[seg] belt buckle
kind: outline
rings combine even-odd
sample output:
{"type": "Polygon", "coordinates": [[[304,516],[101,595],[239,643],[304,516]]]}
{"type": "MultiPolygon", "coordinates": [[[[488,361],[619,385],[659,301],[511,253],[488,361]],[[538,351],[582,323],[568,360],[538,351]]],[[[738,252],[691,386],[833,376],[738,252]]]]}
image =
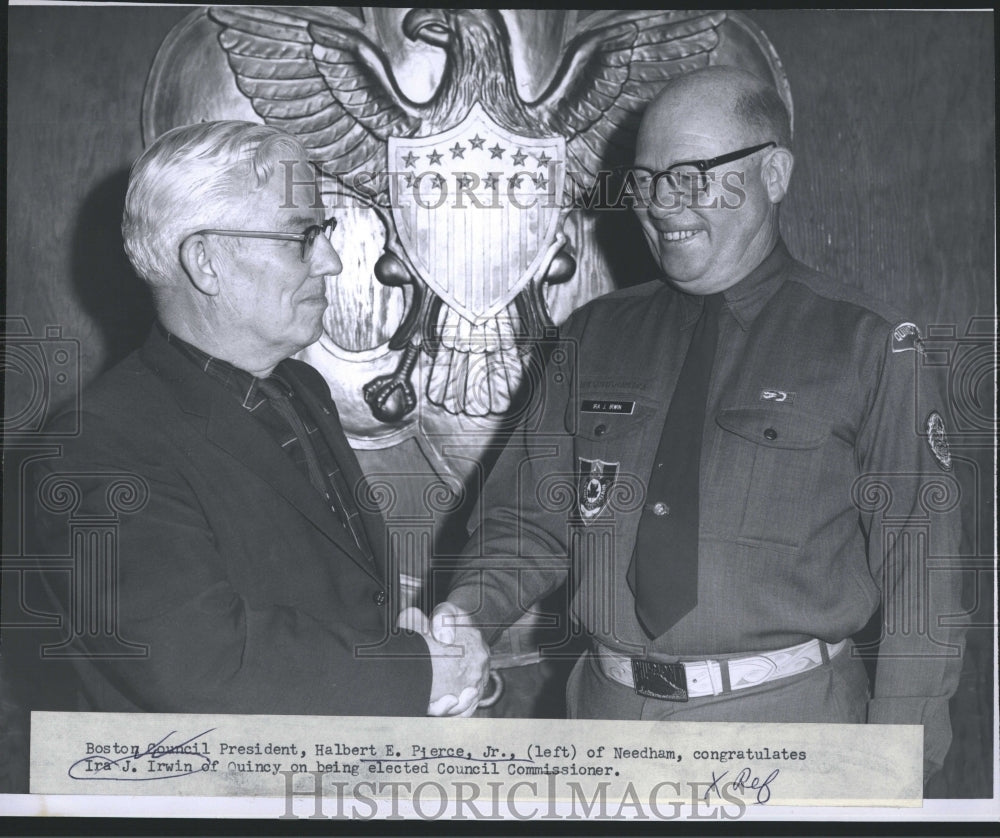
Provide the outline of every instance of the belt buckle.
{"type": "Polygon", "coordinates": [[[685,668],[683,663],[667,663],[632,657],[631,662],[636,693],[642,696],[671,701],[685,702],[689,700],[685,668]]]}

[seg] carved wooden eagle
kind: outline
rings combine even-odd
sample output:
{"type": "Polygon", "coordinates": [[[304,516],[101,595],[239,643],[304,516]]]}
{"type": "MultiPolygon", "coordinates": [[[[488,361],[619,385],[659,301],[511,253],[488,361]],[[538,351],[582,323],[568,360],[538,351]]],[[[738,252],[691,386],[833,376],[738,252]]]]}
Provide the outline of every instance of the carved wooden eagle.
{"type": "MultiPolygon", "coordinates": [[[[460,124],[477,103],[496,124],[518,136],[564,138],[567,177],[578,189],[591,189],[600,170],[629,160],[641,110],[668,78],[707,64],[719,42],[718,29],[727,16],[723,12],[637,11],[597,13],[584,20],[566,45],[553,78],[534,101],[526,101],[518,91],[507,26],[497,10],[411,9],[401,21],[405,37],[443,49],[446,60],[437,88],[426,102],[413,101],[401,89],[386,51],[373,40],[371,28],[340,9],[309,7],[213,7],[209,16],[222,27],[219,38],[240,89],[263,120],[296,135],[328,172],[385,171],[388,138],[433,136],[460,124]]],[[[364,396],[382,422],[400,418],[416,404],[408,379],[417,352],[429,353],[428,400],[452,413],[493,414],[506,410],[521,375],[517,353],[509,351],[515,337],[535,337],[540,324],[549,323],[540,282],[564,281],[576,267],[568,254],[554,260],[545,275],[520,292],[504,312],[485,323],[471,323],[440,300],[406,267],[406,259],[390,252],[375,268],[379,279],[390,284],[411,283],[415,292],[412,310],[389,345],[405,352],[396,376],[369,383],[364,396]],[[504,383],[472,394],[471,353],[487,368],[486,378],[504,383]]]]}

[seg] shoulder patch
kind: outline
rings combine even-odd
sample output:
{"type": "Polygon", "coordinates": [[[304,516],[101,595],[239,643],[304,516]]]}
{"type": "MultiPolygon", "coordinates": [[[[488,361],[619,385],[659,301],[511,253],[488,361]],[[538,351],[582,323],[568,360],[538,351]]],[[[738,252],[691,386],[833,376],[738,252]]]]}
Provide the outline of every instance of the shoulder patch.
{"type": "Polygon", "coordinates": [[[903,352],[911,350],[923,353],[923,345],[921,336],[918,328],[913,322],[903,322],[894,327],[892,335],[892,351],[895,353],[903,352]]]}
{"type": "Polygon", "coordinates": [[[946,471],[952,471],[952,459],[943,419],[937,411],[932,411],[928,416],[926,425],[927,439],[931,451],[941,468],[946,471]]]}

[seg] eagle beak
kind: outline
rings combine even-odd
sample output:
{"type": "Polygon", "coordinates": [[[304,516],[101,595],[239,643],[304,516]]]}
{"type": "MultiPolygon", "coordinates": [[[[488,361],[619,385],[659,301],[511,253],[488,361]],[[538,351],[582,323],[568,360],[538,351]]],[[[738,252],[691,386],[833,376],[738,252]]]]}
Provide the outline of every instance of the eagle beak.
{"type": "Polygon", "coordinates": [[[450,42],[451,32],[444,9],[435,9],[413,8],[404,17],[402,23],[402,29],[405,36],[411,40],[419,39],[436,46],[445,47],[450,42]]]}

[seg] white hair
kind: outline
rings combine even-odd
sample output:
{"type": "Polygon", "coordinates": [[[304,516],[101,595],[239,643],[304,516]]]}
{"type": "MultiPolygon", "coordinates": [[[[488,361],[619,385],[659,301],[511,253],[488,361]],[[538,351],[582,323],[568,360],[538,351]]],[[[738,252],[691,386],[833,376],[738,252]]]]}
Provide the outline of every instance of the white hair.
{"type": "Polygon", "coordinates": [[[179,247],[187,235],[205,228],[240,225],[244,198],[267,184],[280,161],[307,158],[305,148],[296,138],[276,128],[242,121],[214,121],[175,128],[156,139],[135,162],[131,169],[122,223],[124,248],[136,272],[154,288],[173,282],[179,271],[179,247]]]}

